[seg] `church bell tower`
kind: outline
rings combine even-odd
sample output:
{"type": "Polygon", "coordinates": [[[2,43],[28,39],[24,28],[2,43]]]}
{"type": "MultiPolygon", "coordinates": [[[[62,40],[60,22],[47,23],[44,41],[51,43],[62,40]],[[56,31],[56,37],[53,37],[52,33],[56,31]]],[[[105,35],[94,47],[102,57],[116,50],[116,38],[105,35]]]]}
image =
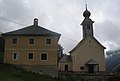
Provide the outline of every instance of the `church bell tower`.
{"type": "Polygon", "coordinates": [[[81,24],[83,28],[83,39],[89,36],[94,36],[93,29],[93,25],[94,21],[93,21],[89,18],[91,14],[87,9],[87,3],[86,5],[86,9],[83,14],[84,18],[83,22],[81,24]]]}

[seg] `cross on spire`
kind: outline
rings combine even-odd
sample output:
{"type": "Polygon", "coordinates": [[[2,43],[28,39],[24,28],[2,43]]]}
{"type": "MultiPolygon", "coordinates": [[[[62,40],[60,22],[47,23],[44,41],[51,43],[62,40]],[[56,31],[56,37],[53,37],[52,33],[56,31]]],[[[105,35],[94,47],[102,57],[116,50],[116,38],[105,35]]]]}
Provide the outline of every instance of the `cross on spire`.
{"type": "Polygon", "coordinates": [[[86,7],[86,11],[87,9],[87,0],[85,5],[86,7]]]}

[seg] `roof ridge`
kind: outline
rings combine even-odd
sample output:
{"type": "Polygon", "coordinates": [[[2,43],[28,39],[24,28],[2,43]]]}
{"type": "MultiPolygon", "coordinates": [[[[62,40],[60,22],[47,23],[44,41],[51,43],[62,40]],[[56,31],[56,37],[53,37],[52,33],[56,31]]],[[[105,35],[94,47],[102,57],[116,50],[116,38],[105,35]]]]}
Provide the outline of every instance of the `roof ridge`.
{"type": "Polygon", "coordinates": [[[59,35],[60,37],[60,34],[53,31],[47,29],[41,26],[35,25],[32,25],[19,29],[9,32],[5,33],[2,34],[4,35],[59,35]]]}

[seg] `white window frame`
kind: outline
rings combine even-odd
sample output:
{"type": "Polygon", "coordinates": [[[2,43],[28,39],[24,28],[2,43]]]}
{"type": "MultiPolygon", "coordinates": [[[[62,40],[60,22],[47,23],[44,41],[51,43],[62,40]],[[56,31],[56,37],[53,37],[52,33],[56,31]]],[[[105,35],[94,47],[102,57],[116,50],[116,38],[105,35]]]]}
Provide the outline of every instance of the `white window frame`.
{"type": "Polygon", "coordinates": [[[52,38],[45,38],[45,45],[52,45],[52,38]],[[50,39],[51,40],[51,44],[47,44],[47,39],[50,39]]]}
{"type": "Polygon", "coordinates": [[[43,61],[48,61],[48,53],[46,52],[41,52],[40,55],[40,60],[43,61]],[[42,54],[46,54],[47,55],[46,59],[47,58],[46,60],[42,60],[42,54]]]}
{"type": "Polygon", "coordinates": [[[31,45],[35,45],[35,38],[33,37],[29,37],[28,40],[28,44],[31,45]],[[34,44],[30,44],[29,41],[30,39],[34,39],[34,44]]]}
{"type": "Polygon", "coordinates": [[[34,60],[34,52],[28,52],[27,55],[27,60],[34,60]],[[29,59],[29,53],[33,53],[33,59],[29,59]]]}
{"type": "Polygon", "coordinates": [[[18,52],[13,52],[12,56],[12,60],[18,60],[19,58],[19,53],[18,52]],[[14,54],[16,53],[16,59],[14,59],[14,54]]]}

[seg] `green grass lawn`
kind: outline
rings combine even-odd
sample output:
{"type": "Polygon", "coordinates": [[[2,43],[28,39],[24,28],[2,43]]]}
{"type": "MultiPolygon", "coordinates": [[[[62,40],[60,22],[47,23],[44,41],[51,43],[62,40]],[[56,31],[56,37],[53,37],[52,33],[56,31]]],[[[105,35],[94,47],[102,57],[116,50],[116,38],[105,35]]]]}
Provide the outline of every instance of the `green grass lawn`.
{"type": "Polygon", "coordinates": [[[17,68],[13,65],[5,64],[1,64],[0,67],[0,81],[58,81],[58,79],[52,78],[50,76],[40,75],[35,73],[24,71],[23,69],[17,68]]]}

